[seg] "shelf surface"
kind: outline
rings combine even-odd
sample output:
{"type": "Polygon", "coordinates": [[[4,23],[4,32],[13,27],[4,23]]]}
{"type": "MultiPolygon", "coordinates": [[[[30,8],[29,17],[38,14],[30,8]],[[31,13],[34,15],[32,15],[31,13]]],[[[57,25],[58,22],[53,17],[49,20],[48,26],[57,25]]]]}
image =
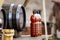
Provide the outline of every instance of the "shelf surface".
{"type": "MultiPolygon", "coordinates": [[[[46,37],[44,36],[46,35],[44,35],[37,37],[30,37],[30,35],[22,35],[22,36],[18,38],[14,38],[14,40],[41,40],[46,37]]],[[[48,37],[51,37],[53,35],[48,35],[48,37]]]]}

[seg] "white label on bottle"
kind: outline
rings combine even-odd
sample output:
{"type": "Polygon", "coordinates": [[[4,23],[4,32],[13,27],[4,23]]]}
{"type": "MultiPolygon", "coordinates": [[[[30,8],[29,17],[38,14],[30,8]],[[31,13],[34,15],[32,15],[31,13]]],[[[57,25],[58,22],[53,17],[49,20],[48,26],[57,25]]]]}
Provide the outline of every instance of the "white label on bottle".
{"type": "Polygon", "coordinates": [[[35,26],[36,28],[36,33],[41,33],[41,25],[40,27],[41,22],[36,22],[33,24],[37,25],[35,26]]]}
{"type": "Polygon", "coordinates": [[[36,19],[37,18],[41,18],[40,14],[35,14],[36,19]]]}

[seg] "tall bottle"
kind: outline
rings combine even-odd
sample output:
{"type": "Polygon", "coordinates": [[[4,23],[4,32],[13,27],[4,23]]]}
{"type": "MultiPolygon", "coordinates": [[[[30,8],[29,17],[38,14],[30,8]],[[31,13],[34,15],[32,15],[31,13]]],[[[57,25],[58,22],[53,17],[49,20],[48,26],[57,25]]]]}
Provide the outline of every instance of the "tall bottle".
{"type": "Polygon", "coordinates": [[[33,16],[32,14],[30,19],[31,21],[31,37],[37,37],[42,35],[42,20],[40,14],[40,10],[34,10],[33,12],[33,16]]]}

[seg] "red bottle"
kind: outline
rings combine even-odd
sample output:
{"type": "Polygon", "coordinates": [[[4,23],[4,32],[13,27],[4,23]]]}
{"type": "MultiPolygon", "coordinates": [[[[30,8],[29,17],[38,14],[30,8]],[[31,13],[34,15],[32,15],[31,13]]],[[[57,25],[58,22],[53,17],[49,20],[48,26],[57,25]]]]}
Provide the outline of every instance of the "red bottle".
{"type": "Polygon", "coordinates": [[[32,14],[30,19],[31,21],[31,37],[35,37],[43,35],[42,34],[42,21],[41,23],[42,20],[40,14],[40,10],[34,10],[33,12],[33,16],[32,14]]]}

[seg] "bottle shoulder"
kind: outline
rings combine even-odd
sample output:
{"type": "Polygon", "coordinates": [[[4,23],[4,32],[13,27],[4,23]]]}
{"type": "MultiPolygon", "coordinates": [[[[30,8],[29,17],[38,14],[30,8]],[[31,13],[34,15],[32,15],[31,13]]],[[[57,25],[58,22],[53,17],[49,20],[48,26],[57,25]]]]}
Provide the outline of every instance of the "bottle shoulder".
{"type": "Polygon", "coordinates": [[[37,18],[41,18],[41,16],[42,15],[38,14],[33,15],[37,18]]]}
{"type": "Polygon", "coordinates": [[[32,14],[30,20],[34,22],[40,22],[42,19],[40,15],[38,14],[34,14],[33,16],[32,14]]]}

